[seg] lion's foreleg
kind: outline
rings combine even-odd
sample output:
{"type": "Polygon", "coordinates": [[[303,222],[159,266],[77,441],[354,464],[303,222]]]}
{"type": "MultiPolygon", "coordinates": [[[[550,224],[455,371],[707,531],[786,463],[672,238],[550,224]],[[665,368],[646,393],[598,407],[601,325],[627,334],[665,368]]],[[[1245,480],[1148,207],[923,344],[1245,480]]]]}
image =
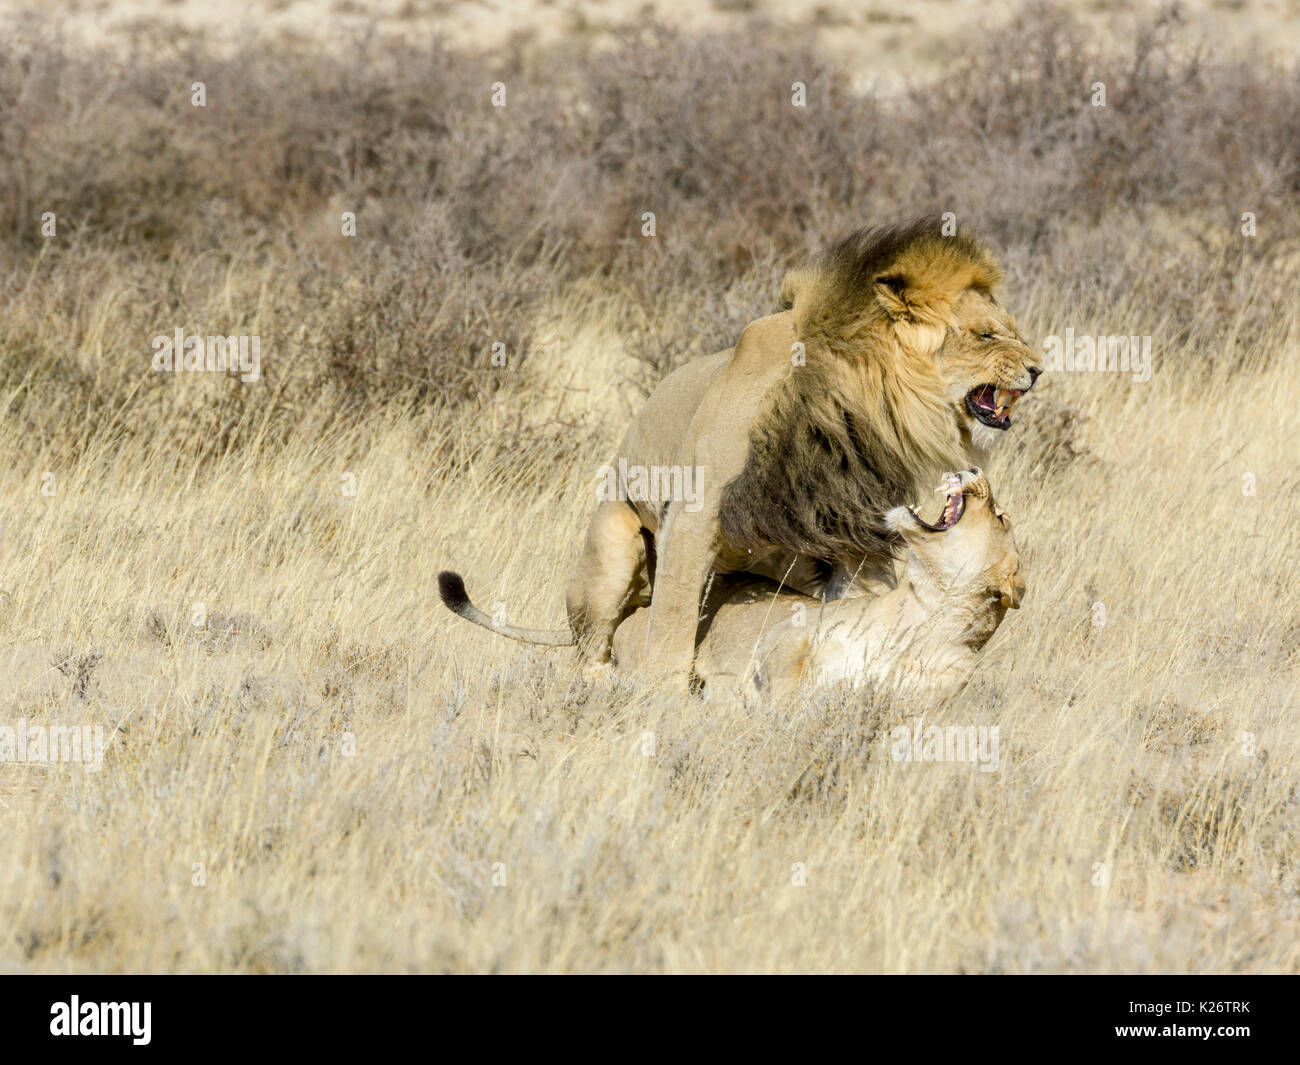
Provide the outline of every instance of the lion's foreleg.
{"type": "Polygon", "coordinates": [[[651,600],[644,658],[662,679],[674,687],[684,690],[689,683],[700,613],[701,597],[716,555],[719,535],[718,511],[715,505],[696,512],[688,512],[679,502],[670,508],[668,519],[656,540],[658,555],[655,583],[651,600]]]}

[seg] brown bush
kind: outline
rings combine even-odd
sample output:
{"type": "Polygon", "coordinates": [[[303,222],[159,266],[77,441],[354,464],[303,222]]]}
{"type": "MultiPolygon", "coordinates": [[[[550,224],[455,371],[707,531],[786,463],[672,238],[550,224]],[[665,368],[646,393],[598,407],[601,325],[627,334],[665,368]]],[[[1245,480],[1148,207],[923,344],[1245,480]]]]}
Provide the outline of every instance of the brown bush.
{"type": "MultiPolygon", "coordinates": [[[[3,385],[55,380],[61,399],[32,404],[20,388],[10,405],[38,442],[75,450],[97,431],[133,432],[180,415],[237,448],[254,422],[281,434],[323,389],[357,416],[385,401],[472,403],[508,383],[485,369],[493,341],[527,361],[537,318],[576,282],[598,282],[623,294],[632,352],[660,373],[688,356],[727,345],[754,314],[770,311],[782,266],[847,229],[871,221],[952,210],[998,247],[1016,289],[1032,278],[1105,314],[1144,302],[1164,308],[1165,345],[1237,362],[1249,360],[1264,327],[1289,300],[1300,195],[1300,88],[1267,61],[1207,58],[1173,12],[1151,21],[1125,54],[1105,52],[1056,9],[1028,7],[1015,28],[972,43],[944,78],[887,101],[853,93],[810,41],[757,26],[741,35],[688,38],[661,26],[628,31],[607,49],[566,42],[528,62],[513,52],[498,77],[509,86],[506,108],[491,107],[479,56],[443,48],[359,40],[336,55],[256,40],[232,56],[142,28],[128,57],[75,50],[40,20],[12,23],[0,53],[0,188],[0,247],[4,250],[3,385]],[[268,388],[190,387],[147,370],[151,335],[209,327],[262,335],[268,388]],[[1244,210],[1257,213],[1260,236],[1247,242],[1236,234],[1244,210]],[[341,212],[357,212],[358,237],[340,236],[341,212]],[[208,107],[190,106],[192,81],[207,84],[208,107]],[[807,84],[808,107],[790,106],[792,82],[807,84]],[[56,213],[58,237],[44,241],[38,219],[56,213]],[[1107,84],[1107,107],[1089,105],[1093,82],[1107,84]],[[642,212],[656,214],[657,236],[641,237],[642,212]]],[[[1146,334],[1162,323],[1105,323],[1146,334]]]]}

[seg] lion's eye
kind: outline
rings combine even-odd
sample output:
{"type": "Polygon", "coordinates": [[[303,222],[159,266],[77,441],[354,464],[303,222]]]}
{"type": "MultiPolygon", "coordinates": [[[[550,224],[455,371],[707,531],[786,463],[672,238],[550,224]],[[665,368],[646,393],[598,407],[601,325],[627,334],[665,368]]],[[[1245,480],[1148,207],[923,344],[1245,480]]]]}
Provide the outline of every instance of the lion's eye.
{"type": "Polygon", "coordinates": [[[984,332],[979,334],[979,338],[986,341],[990,341],[996,339],[995,333],[989,332],[984,332]]]}

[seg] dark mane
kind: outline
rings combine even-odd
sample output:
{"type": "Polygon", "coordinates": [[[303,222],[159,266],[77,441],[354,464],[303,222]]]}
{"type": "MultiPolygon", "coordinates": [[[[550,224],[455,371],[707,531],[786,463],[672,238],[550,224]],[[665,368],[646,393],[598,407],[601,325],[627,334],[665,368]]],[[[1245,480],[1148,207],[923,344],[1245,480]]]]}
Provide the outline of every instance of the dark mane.
{"type": "Polygon", "coordinates": [[[882,521],[885,511],[912,497],[915,473],[899,458],[874,445],[871,434],[847,406],[836,405],[828,418],[824,400],[814,404],[801,394],[792,391],[752,435],[746,467],[723,490],[720,518],[724,538],[757,554],[777,545],[823,561],[862,558],[882,564],[892,558],[895,542],[882,521]]]}
{"type": "Polygon", "coordinates": [[[935,220],[920,220],[861,229],[837,241],[808,266],[791,272],[783,287],[783,298],[792,307],[797,337],[806,344],[806,364],[795,366],[771,392],[764,411],[751,431],[746,468],[723,489],[720,519],[724,540],[757,554],[778,546],[829,563],[885,563],[894,555],[894,538],[883,522],[887,509],[914,500],[920,478],[965,463],[964,447],[943,379],[930,353],[907,347],[910,329],[945,330],[954,301],[968,287],[988,292],[1001,278],[996,262],[969,232],[945,235],[935,220]]]}

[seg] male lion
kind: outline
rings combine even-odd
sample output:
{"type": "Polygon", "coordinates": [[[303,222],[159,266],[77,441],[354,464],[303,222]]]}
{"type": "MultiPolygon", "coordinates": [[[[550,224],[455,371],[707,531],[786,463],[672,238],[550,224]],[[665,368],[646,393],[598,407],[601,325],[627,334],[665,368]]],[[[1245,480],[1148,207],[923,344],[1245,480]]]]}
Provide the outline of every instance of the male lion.
{"type": "MultiPolygon", "coordinates": [[[[1008,409],[1041,373],[1035,354],[1019,337],[1013,319],[992,297],[1002,275],[990,254],[967,233],[945,236],[927,222],[857,231],[836,243],[808,268],[791,272],[782,287],[786,310],[755,321],[744,330],[734,348],[691,361],[661,381],[614,456],[619,469],[678,471],[675,484],[694,483],[693,499],[623,490],[597,506],[566,596],[572,640],[551,631],[547,643],[578,642],[589,661],[608,662],[613,634],[621,621],[649,598],[646,666],[683,688],[689,680],[702,595],[710,573],[755,572],[825,599],[884,590],[893,585],[893,553],[898,541],[884,514],[901,500],[913,499],[942,472],[984,460],[982,450],[1010,425],[1008,409]]],[[[468,617],[469,604],[459,577],[448,573],[440,581],[445,603],[468,617]]]]}
{"type": "MultiPolygon", "coordinates": [[[[786,698],[801,687],[846,683],[927,704],[953,696],[971,677],[978,655],[1010,609],[1018,608],[1026,590],[1009,521],[995,502],[987,480],[978,467],[944,476],[945,507],[933,525],[904,505],[889,510],[884,519],[906,544],[905,577],[898,587],[876,597],[859,597],[824,603],[750,575],[722,579],[711,589],[694,667],[710,695],[716,688],[754,698],[769,694],[786,698]]],[[[639,609],[616,629],[612,653],[620,669],[635,669],[644,652],[649,610],[639,609]]]]}

